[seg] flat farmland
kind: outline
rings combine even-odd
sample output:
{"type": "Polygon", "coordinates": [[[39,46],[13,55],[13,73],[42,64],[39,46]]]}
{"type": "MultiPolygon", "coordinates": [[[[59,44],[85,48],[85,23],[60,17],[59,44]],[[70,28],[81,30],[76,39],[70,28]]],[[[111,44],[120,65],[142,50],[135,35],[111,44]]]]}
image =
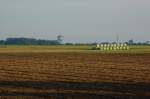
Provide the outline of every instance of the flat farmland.
{"type": "Polygon", "coordinates": [[[36,45],[37,46],[33,45],[0,45],[0,53],[51,53],[66,52],[71,52],[86,53],[150,53],[150,46],[148,45],[140,45],[140,46],[138,45],[130,46],[130,49],[125,51],[126,50],[121,51],[123,50],[117,51],[105,51],[95,50],[91,50],[93,46],[94,47],[96,46],[94,45],[49,45],[51,46],[41,45],[42,46],[36,45]]]}
{"type": "Polygon", "coordinates": [[[148,54],[103,54],[71,53],[29,53],[27,54],[21,53],[17,54],[0,54],[0,60],[1,80],[12,80],[27,81],[31,80],[38,81],[44,81],[42,80],[51,81],[53,80],[58,81],[66,81],[91,82],[113,82],[111,81],[118,82],[148,82],[150,81],[150,77],[148,77],[150,72],[150,63],[149,58],[150,60],[150,55],[148,54]]]}
{"type": "Polygon", "coordinates": [[[107,99],[125,99],[150,98],[150,54],[148,53],[90,53],[68,52],[58,52],[52,53],[46,52],[42,53],[38,52],[38,53],[29,52],[24,53],[22,52],[16,53],[1,53],[0,56],[0,95],[2,98],[15,99],[13,98],[29,99],[45,98],[60,99],[64,98],[75,99],[100,99],[98,98],[107,99]]]}

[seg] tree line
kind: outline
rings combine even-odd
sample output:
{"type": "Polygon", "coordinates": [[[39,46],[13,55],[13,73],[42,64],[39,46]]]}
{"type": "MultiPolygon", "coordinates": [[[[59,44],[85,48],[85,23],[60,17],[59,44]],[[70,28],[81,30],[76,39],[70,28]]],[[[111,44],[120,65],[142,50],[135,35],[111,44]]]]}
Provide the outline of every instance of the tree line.
{"type": "MultiPolygon", "coordinates": [[[[20,38],[8,38],[4,40],[0,40],[0,45],[62,45],[62,41],[63,41],[61,37],[59,36],[58,35],[57,40],[46,40],[31,38],[22,38],[24,37],[20,38]]],[[[129,45],[150,45],[150,41],[142,42],[138,42],[138,43],[133,41],[132,39],[127,42],[123,42],[129,45]]],[[[64,43],[64,45],[95,45],[99,43],[93,42],[95,43],[64,43]]],[[[115,44],[118,42],[102,42],[100,44],[115,44]]]]}
{"type": "Polygon", "coordinates": [[[8,38],[5,40],[0,40],[0,45],[57,45],[61,44],[61,41],[57,40],[44,40],[32,38],[8,38]]]}

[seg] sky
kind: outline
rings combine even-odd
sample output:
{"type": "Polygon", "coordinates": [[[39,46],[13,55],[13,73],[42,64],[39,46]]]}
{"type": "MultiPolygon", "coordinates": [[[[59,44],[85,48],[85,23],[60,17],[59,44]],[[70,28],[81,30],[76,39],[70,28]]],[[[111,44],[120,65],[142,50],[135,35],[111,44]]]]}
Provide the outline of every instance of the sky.
{"type": "Polygon", "coordinates": [[[126,41],[130,39],[134,39],[136,41],[146,41],[150,40],[150,0],[0,0],[0,39],[4,39],[10,37],[29,37],[41,39],[56,39],[56,36],[60,34],[64,36],[64,42],[100,42],[109,41],[111,42],[116,41],[117,34],[119,36],[120,42],[126,41]]]}

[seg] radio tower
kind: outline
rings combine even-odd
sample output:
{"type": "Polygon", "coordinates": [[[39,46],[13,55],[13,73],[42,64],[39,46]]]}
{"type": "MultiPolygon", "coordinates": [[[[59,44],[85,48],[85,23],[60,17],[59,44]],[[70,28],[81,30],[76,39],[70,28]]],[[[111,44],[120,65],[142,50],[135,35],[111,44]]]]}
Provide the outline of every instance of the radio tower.
{"type": "Polygon", "coordinates": [[[117,44],[119,44],[119,35],[117,35],[116,40],[117,40],[117,44]]]}

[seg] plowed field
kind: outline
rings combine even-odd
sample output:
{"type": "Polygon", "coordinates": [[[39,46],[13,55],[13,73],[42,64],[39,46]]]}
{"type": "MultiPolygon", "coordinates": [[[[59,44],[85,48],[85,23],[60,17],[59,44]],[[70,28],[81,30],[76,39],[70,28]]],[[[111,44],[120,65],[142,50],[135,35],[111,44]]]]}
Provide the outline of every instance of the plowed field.
{"type": "Polygon", "coordinates": [[[150,97],[150,54],[146,54],[138,53],[140,54],[123,53],[125,54],[117,53],[111,53],[105,54],[107,53],[66,53],[60,52],[62,53],[1,53],[0,56],[0,96],[7,98],[17,98],[15,97],[24,98],[33,98],[37,99],[37,97],[44,98],[71,98],[80,99],[78,98],[85,99],[89,98],[91,99],[95,98],[99,99],[100,97],[105,99],[118,98],[128,99],[129,98],[146,98],[150,97]]]}

